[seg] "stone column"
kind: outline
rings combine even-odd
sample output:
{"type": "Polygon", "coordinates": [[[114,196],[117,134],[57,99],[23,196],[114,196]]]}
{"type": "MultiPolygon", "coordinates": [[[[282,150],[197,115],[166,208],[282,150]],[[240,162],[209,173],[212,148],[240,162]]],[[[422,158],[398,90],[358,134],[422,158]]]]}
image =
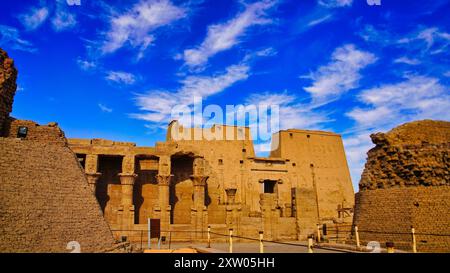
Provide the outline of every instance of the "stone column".
{"type": "Polygon", "coordinates": [[[96,185],[101,175],[101,173],[86,173],[86,177],[87,177],[88,184],[95,196],[96,192],[96,185]]]}
{"type": "Polygon", "coordinates": [[[86,156],[85,169],[85,173],[89,173],[94,174],[98,172],[98,155],[94,154],[87,154],[86,156]]]}
{"type": "Polygon", "coordinates": [[[121,205],[123,213],[122,218],[119,222],[121,222],[122,229],[132,229],[134,222],[134,216],[133,193],[133,189],[134,185],[137,175],[135,174],[131,174],[121,173],[119,175],[121,183],[121,190],[122,188],[121,195],[122,193],[121,200],[121,205]]]}
{"type": "MultiPolygon", "coordinates": [[[[192,217],[191,222],[193,226],[193,230],[198,231],[206,231],[207,223],[207,210],[205,204],[205,190],[206,182],[209,177],[202,175],[190,175],[193,182],[193,192],[194,196],[192,212],[192,217]]],[[[195,236],[197,238],[202,238],[203,233],[196,233],[195,236]]]]}
{"type": "Polygon", "coordinates": [[[102,174],[98,172],[98,155],[94,154],[88,154],[86,155],[85,168],[85,172],[88,182],[89,185],[95,196],[96,190],[96,184],[101,175],[102,174]]]}
{"type": "Polygon", "coordinates": [[[173,176],[174,175],[160,175],[159,173],[156,177],[158,183],[159,193],[160,220],[160,226],[162,233],[161,235],[166,234],[167,230],[168,232],[170,228],[170,217],[171,207],[169,203],[170,193],[170,181],[173,176]]]}

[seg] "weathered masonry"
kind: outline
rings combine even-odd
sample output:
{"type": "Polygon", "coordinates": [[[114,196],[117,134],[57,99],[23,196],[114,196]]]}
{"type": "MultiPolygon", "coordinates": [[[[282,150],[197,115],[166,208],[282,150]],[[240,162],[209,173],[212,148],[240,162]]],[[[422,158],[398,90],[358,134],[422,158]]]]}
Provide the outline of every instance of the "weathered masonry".
{"type": "Polygon", "coordinates": [[[217,136],[232,132],[235,140],[179,140],[179,134],[202,133],[202,129],[181,127],[176,120],[169,124],[166,142],[156,142],[155,147],[138,147],[133,143],[96,139],[68,139],[69,146],[76,153],[107,220],[117,237],[124,235],[133,236],[132,231],[147,230],[147,220],[151,218],[152,228],[167,236],[169,231],[172,240],[195,239],[206,238],[203,232],[191,233],[182,231],[206,231],[208,226],[217,231],[227,232],[232,227],[235,234],[254,237],[263,230],[267,239],[302,239],[315,230],[317,224],[327,223],[352,222],[351,209],[354,203],[354,194],[341,137],[331,132],[299,130],[294,129],[281,131],[273,136],[280,145],[266,158],[256,157],[249,128],[219,125],[212,126],[212,130],[217,136]]]}

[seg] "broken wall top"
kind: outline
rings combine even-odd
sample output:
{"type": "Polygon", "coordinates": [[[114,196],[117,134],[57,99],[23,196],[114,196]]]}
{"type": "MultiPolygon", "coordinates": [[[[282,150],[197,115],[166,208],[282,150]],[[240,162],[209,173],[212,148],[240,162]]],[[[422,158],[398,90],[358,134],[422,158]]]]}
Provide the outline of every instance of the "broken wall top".
{"type": "Polygon", "coordinates": [[[13,101],[14,97],[17,87],[16,83],[17,75],[17,70],[14,66],[14,61],[10,58],[6,52],[0,48],[0,136],[4,136],[4,130],[5,124],[12,110],[13,101]]]}
{"type": "Polygon", "coordinates": [[[393,129],[387,133],[377,133],[371,135],[372,140],[376,146],[368,152],[368,158],[359,184],[360,190],[412,186],[433,186],[450,185],[450,122],[440,121],[424,120],[404,124],[393,129]]]}

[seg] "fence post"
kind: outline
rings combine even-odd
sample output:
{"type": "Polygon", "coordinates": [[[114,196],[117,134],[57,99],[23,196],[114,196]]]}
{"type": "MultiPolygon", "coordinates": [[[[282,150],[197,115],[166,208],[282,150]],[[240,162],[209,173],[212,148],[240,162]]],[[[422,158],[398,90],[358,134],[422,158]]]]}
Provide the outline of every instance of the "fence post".
{"type": "Polygon", "coordinates": [[[263,238],[263,233],[264,233],[263,231],[259,231],[259,235],[260,247],[260,253],[264,253],[264,249],[263,238]]]}
{"type": "Polygon", "coordinates": [[[413,253],[417,253],[416,239],[415,234],[415,230],[413,226],[411,226],[412,242],[412,247],[413,253]]]}
{"type": "Polygon", "coordinates": [[[232,240],[233,234],[233,229],[229,229],[229,253],[233,253],[233,238],[232,240]]]}
{"type": "Polygon", "coordinates": [[[208,241],[207,246],[207,248],[210,248],[211,246],[211,238],[210,234],[211,228],[208,224],[207,241],[208,239],[207,243],[208,241]]]}
{"type": "Polygon", "coordinates": [[[320,224],[317,224],[317,241],[318,243],[321,242],[321,237],[320,228],[320,224]]]}
{"type": "Polygon", "coordinates": [[[359,235],[358,228],[355,224],[355,230],[356,244],[359,249],[360,246],[360,240],[359,235]]]}
{"type": "Polygon", "coordinates": [[[171,231],[169,231],[169,249],[171,249],[171,231]]]}
{"type": "Polygon", "coordinates": [[[393,242],[386,242],[387,253],[395,253],[394,244],[393,242]]]}
{"type": "Polygon", "coordinates": [[[313,241],[312,236],[309,236],[308,239],[308,253],[313,253],[313,248],[312,250],[313,245],[313,241]]]}
{"type": "Polygon", "coordinates": [[[151,249],[151,222],[149,217],[148,220],[148,249],[151,249]]]}

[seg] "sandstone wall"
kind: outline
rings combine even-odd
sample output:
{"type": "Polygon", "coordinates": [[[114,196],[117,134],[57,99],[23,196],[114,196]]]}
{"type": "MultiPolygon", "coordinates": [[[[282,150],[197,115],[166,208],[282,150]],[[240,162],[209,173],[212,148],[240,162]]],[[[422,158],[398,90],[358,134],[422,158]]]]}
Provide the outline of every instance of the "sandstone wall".
{"type": "Polygon", "coordinates": [[[14,95],[17,87],[16,83],[17,73],[13,60],[8,57],[7,53],[0,48],[0,137],[3,136],[5,130],[4,128],[6,120],[7,120],[12,109],[14,95]]]}
{"type": "Polygon", "coordinates": [[[40,142],[8,138],[0,138],[0,252],[70,252],[66,248],[68,241],[79,241],[82,252],[100,252],[112,247],[114,243],[111,232],[106,222],[103,218],[100,208],[88,185],[82,170],[75,157],[68,147],[40,142]]]}

